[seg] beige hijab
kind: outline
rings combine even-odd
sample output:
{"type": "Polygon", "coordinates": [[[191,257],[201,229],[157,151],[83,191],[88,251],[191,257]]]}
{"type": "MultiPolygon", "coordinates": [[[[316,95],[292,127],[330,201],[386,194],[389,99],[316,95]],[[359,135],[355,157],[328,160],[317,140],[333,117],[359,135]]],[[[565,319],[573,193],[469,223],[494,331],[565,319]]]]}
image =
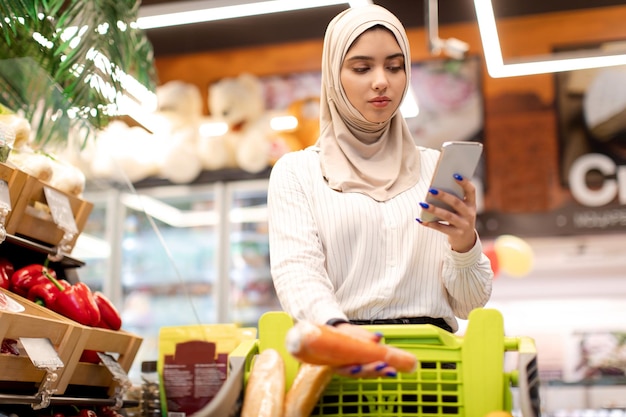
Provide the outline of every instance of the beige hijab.
{"type": "Polygon", "coordinates": [[[330,187],[338,191],[363,193],[378,201],[386,201],[413,186],[419,179],[419,155],[413,139],[404,119],[398,109],[389,121],[381,123],[370,123],[351,105],[341,85],[340,72],[343,61],[350,46],[363,32],[375,25],[382,25],[393,33],[405,57],[405,71],[407,75],[407,85],[403,94],[404,99],[410,85],[411,60],[407,37],[401,22],[390,12],[378,5],[368,5],[348,9],[336,16],[329,24],[325,35],[322,60],[322,79],[320,122],[320,136],[317,143],[319,147],[322,172],[330,187]]]}

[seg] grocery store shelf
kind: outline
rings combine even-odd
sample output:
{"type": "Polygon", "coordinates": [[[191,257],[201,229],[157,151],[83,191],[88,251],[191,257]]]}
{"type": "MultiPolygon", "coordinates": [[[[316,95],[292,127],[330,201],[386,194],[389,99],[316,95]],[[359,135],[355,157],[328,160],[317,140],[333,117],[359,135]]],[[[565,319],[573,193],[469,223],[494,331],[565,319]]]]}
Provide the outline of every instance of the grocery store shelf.
{"type": "MultiPolygon", "coordinates": [[[[30,257],[33,254],[38,254],[42,255],[44,259],[49,255],[53,255],[56,254],[56,248],[43,245],[18,236],[8,234],[4,242],[0,243],[0,253],[6,253],[5,248],[10,252],[20,252],[20,249],[26,249],[30,257]]],[[[65,268],[75,268],[84,266],[84,262],[78,260],[72,257],[66,255],[58,262],[65,268]]]]}
{"type": "MultiPolygon", "coordinates": [[[[90,398],[76,397],[52,396],[50,399],[50,405],[64,405],[87,406],[116,406],[116,399],[112,398],[90,398]]],[[[33,404],[37,404],[41,402],[41,398],[34,395],[24,395],[0,394],[0,404],[8,404],[17,405],[24,404],[28,405],[33,404]]],[[[124,401],[122,408],[132,407],[136,407],[140,404],[138,401],[132,400],[134,401],[124,401]]]]}

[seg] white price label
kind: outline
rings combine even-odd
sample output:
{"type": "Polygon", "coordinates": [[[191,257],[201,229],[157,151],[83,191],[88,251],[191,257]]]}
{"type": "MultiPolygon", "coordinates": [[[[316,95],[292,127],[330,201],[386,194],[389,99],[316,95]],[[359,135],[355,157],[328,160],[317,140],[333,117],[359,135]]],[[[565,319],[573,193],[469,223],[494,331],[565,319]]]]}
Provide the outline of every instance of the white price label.
{"type": "Polygon", "coordinates": [[[20,341],[32,363],[39,369],[50,369],[55,370],[64,366],[64,365],[49,339],[45,338],[30,338],[20,337],[20,341]]]}
{"type": "Polygon", "coordinates": [[[129,380],[127,374],[118,362],[110,354],[102,352],[97,352],[97,354],[103,363],[107,368],[113,376],[114,380],[125,381],[129,380]]]}
{"type": "Polygon", "coordinates": [[[9,187],[6,181],[2,180],[0,180],[0,207],[2,206],[6,207],[9,211],[12,210],[12,206],[10,196],[9,187]]]}
{"type": "Polygon", "coordinates": [[[52,188],[44,186],[45,197],[51,212],[53,220],[62,230],[73,234],[77,234],[78,230],[70,204],[68,196],[52,188]]]}

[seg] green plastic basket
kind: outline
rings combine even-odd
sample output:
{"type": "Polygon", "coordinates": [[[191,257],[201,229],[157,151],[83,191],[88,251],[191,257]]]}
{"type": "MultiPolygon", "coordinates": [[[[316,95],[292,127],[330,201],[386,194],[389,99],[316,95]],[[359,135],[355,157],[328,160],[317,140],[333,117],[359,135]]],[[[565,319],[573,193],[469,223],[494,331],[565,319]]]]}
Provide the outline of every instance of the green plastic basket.
{"type": "MultiPolygon", "coordinates": [[[[383,334],[382,342],[414,353],[418,360],[418,368],[413,373],[400,373],[397,377],[375,378],[353,378],[334,376],[313,411],[312,416],[363,417],[431,417],[442,416],[483,417],[491,411],[513,409],[511,387],[519,387],[519,408],[523,417],[539,417],[539,384],[534,341],[527,337],[505,337],[502,315],[497,310],[480,308],[471,312],[465,336],[458,336],[432,325],[379,325],[365,326],[370,330],[383,334]],[[504,354],[508,351],[517,351],[517,368],[509,372],[504,371],[504,354]]],[[[271,312],[263,315],[259,321],[259,339],[254,343],[243,344],[231,354],[231,384],[238,382],[237,386],[223,389],[240,389],[238,393],[230,393],[230,402],[235,398],[240,402],[254,355],[270,347],[279,351],[285,360],[287,388],[291,385],[300,365],[285,349],[285,335],[293,325],[292,319],[283,312],[271,312]],[[236,376],[236,367],[244,368],[241,376],[236,376]]],[[[224,406],[215,416],[236,415],[231,404],[220,404],[217,397],[213,407],[224,406]]],[[[200,414],[213,417],[210,413],[200,414]]]]}

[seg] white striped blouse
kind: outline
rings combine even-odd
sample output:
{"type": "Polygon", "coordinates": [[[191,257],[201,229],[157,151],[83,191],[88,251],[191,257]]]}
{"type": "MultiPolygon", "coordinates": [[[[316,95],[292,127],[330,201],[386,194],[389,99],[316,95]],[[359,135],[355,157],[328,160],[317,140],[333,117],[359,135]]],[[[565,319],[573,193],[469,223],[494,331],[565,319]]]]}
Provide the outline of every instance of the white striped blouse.
{"type": "Polygon", "coordinates": [[[451,249],[446,235],[420,225],[415,219],[419,214],[419,202],[424,200],[440,151],[420,147],[421,179],[414,187],[385,202],[378,202],[363,194],[338,192],[328,187],[321,173],[318,149],[313,147],[284,155],[274,166],[270,178],[268,193],[269,238],[271,271],[273,280],[282,308],[297,320],[307,319],[321,324],[334,317],[358,320],[425,316],[445,319],[454,331],[458,330],[457,317],[465,320],[472,309],[484,306],[491,295],[493,275],[488,258],[483,254],[480,239],[468,253],[457,253],[451,249]]]}

